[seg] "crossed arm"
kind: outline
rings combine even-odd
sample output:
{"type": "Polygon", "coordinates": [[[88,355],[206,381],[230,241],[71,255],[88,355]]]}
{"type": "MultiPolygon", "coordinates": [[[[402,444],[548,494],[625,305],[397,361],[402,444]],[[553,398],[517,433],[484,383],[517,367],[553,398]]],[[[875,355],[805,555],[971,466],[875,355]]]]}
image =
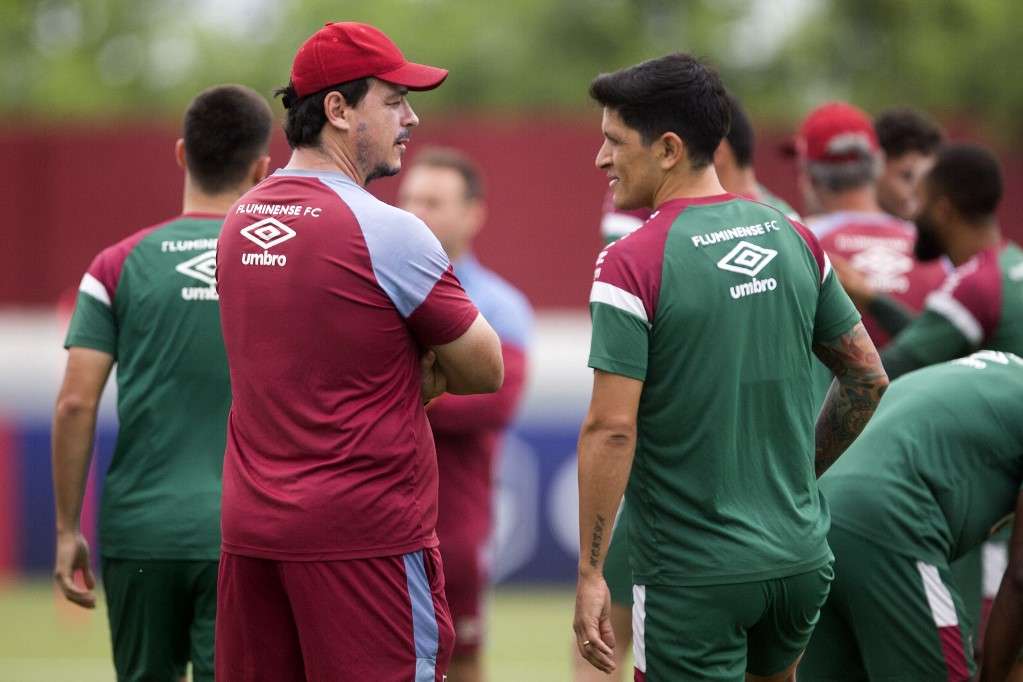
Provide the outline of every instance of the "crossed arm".
{"type": "Polygon", "coordinates": [[[831,341],[814,345],[815,355],[836,375],[817,419],[815,463],[816,473],[819,478],[837,459],[861,432],[872,415],[889,382],[879,355],[862,323],[858,323],[849,332],[831,341]]]}

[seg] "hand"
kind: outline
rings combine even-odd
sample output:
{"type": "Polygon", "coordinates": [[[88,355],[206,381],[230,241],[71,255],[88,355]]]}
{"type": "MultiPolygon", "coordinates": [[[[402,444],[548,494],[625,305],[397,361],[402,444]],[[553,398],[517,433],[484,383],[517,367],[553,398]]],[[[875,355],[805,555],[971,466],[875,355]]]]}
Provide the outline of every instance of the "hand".
{"type": "Polygon", "coordinates": [[[829,254],[833,268],[843,287],[853,301],[861,310],[865,309],[876,296],[876,292],[866,276],[854,268],[844,257],[829,254]]]}
{"type": "Polygon", "coordinates": [[[421,357],[421,396],[424,404],[428,403],[435,398],[441,395],[446,391],[447,383],[446,377],[437,363],[436,354],[433,350],[429,350],[421,357]]]}
{"type": "Polygon", "coordinates": [[[614,656],[615,638],[610,621],[610,593],[603,576],[597,575],[580,575],[577,586],[574,626],[577,646],[583,658],[600,671],[610,673],[615,670],[614,656]]]}
{"type": "Polygon", "coordinates": [[[96,582],[90,566],[90,556],[88,543],[79,531],[58,531],[54,575],[55,582],[69,601],[89,609],[95,608],[96,598],[93,591],[96,582]],[[77,571],[82,572],[86,589],[82,589],[75,584],[74,576],[77,571]]]}

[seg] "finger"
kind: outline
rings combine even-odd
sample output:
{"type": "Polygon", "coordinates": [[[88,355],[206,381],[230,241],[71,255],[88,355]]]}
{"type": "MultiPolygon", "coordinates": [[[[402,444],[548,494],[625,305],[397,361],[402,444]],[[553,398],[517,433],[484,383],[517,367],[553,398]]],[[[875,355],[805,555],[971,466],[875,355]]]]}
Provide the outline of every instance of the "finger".
{"type": "Polygon", "coordinates": [[[603,616],[600,621],[600,632],[602,641],[610,647],[612,651],[616,648],[616,638],[609,617],[603,616]]]}
{"type": "Polygon", "coordinates": [[[87,564],[82,571],[84,583],[89,590],[93,590],[96,586],[96,581],[95,576],[90,566],[87,564]]]}
{"type": "Polygon", "coordinates": [[[85,608],[95,608],[95,595],[89,590],[84,590],[75,585],[73,581],[69,575],[65,573],[57,573],[55,576],[57,583],[66,599],[85,608]]]}
{"type": "Polygon", "coordinates": [[[605,672],[613,671],[615,667],[613,656],[613,649],[603,640],[597,627],[589,624],[584,628],[584,636],[579,642],[580,649],[584,657],[592,664],[605,672]],[[584,646],[582,642],[590,642],[584,646]]]}

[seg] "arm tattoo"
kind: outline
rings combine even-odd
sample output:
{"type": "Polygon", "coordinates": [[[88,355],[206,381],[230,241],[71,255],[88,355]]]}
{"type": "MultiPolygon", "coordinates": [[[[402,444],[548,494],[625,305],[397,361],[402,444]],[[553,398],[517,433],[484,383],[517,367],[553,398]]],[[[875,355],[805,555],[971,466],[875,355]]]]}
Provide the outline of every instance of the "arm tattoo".
{"type": "Polygon", "coordinates": [[[598,566],[602,547],[602,541],[607,522],[605,517],[601,514],[597,514],[593,530],[589,552],[589,562],[590,566],[595,568],[598,566]]]}
{"type": "Polygon", "coordinates": [[[849,332],[831,342],[815,345],[814,350],[819,359],[832,370],[836,378],[827,395],[817,420],[815,466],[818,478],[829,468],[861,432],[872,415],[888,384],[888,379],[878,353],[861,322],[849,332]]]}

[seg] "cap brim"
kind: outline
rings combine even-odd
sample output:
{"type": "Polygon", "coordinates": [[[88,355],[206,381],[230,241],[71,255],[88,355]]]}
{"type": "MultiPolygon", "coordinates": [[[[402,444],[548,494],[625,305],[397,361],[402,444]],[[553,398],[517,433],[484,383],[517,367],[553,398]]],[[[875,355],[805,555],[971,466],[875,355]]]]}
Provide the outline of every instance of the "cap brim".
{"type": "Polygon", "coordinates": [[[449,73],[446,69],[408,62],[400,67],[391,71],[374,75],[375,77],[386,82],[406,87],[410,90],[419,91],[431,90],[442,84],[449,73]]]}

